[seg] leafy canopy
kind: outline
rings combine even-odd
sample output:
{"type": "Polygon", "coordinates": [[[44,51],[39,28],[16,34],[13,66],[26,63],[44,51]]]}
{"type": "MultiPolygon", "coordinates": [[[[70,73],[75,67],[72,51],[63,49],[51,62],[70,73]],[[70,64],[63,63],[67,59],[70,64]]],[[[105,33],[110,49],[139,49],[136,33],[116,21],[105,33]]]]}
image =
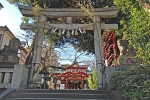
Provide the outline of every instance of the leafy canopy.
{"type": "Polygon", "coordinates": [[[143,64],[150,62],[150,29],[150,19],[147,12],[146,12],[141,4],[136,0],[114,0],[114,2],[116,5],[121,7],[121,14],[124,16],[121,16],[120,24],[122,25],[118,32],[117,33],[118,36],[122,36],[120,37],[129,41],[130,46],[134,48],[136,52],[137,58],[141,61],[139,62],[143,62],[143,64]]]}

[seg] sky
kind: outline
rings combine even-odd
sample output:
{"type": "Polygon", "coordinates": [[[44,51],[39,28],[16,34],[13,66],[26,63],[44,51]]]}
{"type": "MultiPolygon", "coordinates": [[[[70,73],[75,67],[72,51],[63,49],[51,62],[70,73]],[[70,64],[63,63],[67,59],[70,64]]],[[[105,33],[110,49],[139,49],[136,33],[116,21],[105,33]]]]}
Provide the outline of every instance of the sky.
{"type": "Polygon", "coordinates": [[[3,7],[0,11],[0,26],[4,26],[7,25],[7,26],[10,30],[15,36],[19,36],[17,35],[21,36],[20,32],[21,33],[24,33],[24,31],[20,29],[20,25],[22,21],[22,19],[21,21],[22,15],[19,10],[16,6],[9,3],[5,0],[0,0],[1,5],[2,4],[4,8],[3,7]]]}

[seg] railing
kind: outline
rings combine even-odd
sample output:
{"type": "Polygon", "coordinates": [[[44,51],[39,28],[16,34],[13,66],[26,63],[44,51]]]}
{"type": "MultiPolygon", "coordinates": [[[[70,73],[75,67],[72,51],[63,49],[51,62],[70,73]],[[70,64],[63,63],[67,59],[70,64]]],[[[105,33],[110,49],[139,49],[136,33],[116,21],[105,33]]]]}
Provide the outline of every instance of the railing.
{"type": "Polygon", "coordinates": [[[0,68],[0,88],[14,88],[16,89],[20,88],[24,88],[23,86],[27,85],[28,73],[28,68],[24,67],[26,66],[20,65],[14,65],[14,67],[10,68],[5,67],[7,68],[0,68]]]}
{"type": "Polygon", "coordinates": [[[14,68],[0,68],[0,88],[11,88],[12,77],[13,75],[14,68]]]}

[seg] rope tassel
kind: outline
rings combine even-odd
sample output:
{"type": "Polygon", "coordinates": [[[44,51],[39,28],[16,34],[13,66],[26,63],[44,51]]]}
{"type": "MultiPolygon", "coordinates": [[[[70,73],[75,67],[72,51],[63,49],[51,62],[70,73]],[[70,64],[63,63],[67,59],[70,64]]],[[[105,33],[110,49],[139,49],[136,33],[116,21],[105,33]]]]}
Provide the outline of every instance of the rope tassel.
{"type": "Polygon", "coordinates": [[[70,38],[70,33],[68,29],[67,33],[67,37],[70,38]]]}
{"type": "Polygon", "coordinates": [[[62,35],[61,30],[60,28],[58,35],[61,36],[62,35]]]}
{"type": "Polygon", "coordinates": [[[83,32],[85,35],[86,31],[85,28],[83,28],[83,32]]]}
{"type": "Polygon", "coordinates": [[[78,35],[78,32],[76,28],[75,33],[75,35],[78,35]]]}

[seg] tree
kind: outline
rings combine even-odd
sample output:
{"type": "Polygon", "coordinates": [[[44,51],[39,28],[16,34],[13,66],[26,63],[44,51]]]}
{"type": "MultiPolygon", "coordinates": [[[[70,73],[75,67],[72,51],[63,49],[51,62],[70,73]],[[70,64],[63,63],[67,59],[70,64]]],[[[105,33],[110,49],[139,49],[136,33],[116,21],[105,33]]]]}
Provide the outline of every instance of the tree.
{"type": "Polygon", "coordinates": [[[121,7],[121,12],[120,12],[123,16],[120,17],[120,24],[123,26],[119,29],[118,34],[119,35],[123,37],[120,37],[129,41],[129,45],[135,49],[137,58],[141,61],[138,62],[143,62],[143,64],[148,64],[146,63],[150,62],[150,53],[149,55],[150,49],[150,41],[149,37],[150,27],[150,19],[147,12],[145,10],[139,1],[133,0],[114,0],[114,2],[116,5],[121,7]]]}
{"type": "Polygon", "coordinates": [[[79,7],[79,3],[82,4],[87,5],[85,4],[91,3],[94,7],[98,7],[98,8],[102,7],[106,7],[114,5],[113,4],[113,0],[106,0],[108,1],[102,0],[6,0],[9,2],[13,4],[17,4],[16,5],[20,4],[32,6],[32,7],[36,5],[37,4],[41,6],[39,7],[46,8],[75,8],[79,7]]]}
{"type": "Polygon", "coordinates": [[[138,0],[138,1],[142,6],[146,12],[150,15],[150,0],[138,0]]]}
{"type": "Polygon", "coordinates": [[[97,85],[98,82],[97,77],[97,73],[96,68],[95,70],[93,70],[92,74],[88,77],[88,81],[87,85],[88,83],[88,87],[90,90],[94,90],[98,89],[98,83],[97,85]]]}

